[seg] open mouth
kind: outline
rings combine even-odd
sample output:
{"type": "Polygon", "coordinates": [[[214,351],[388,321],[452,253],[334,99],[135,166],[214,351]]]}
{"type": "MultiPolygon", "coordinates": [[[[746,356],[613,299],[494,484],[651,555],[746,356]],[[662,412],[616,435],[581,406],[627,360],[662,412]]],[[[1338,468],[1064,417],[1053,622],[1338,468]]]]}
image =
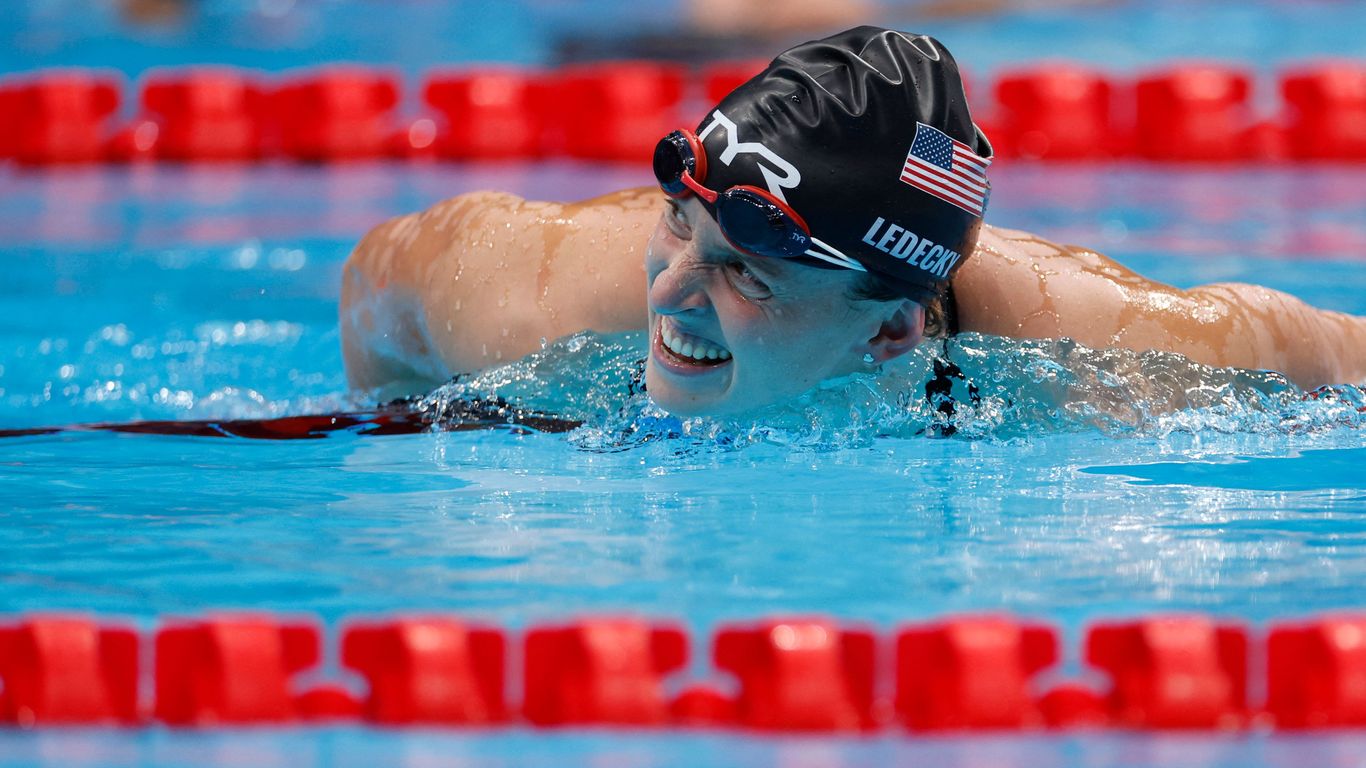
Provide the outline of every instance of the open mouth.
{"type": "Polygon", "coordinates": [[[731,353],[724,347],[706,339],[683,332],[676,328],[669,318],[661,316],[658,326],[660,346],[663,352],[675,363],[699,367],[711,367],[723,365],[731,359],[731,353]]]}

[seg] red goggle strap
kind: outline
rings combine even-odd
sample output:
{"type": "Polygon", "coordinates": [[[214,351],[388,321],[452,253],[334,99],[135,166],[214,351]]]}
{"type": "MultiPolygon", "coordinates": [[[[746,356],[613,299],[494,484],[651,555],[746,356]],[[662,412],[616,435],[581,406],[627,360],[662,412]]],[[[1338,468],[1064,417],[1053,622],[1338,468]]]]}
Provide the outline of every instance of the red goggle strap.
{"type": "Polygon", "coordinates": [[[704,184],[707,178],[707,157],[702,142],[691,130],[682,129],[678,132],[683,135],[693,156],[696,170],[691,174],[698,184],[704,184]]]}
{"type": "Polygon", "coordinates": [[[718,193],[703,186],[685,169],[682,173],[681,180],[685,186],[703,200],[710,204],[715,204],[719,197],[718,193]]]}

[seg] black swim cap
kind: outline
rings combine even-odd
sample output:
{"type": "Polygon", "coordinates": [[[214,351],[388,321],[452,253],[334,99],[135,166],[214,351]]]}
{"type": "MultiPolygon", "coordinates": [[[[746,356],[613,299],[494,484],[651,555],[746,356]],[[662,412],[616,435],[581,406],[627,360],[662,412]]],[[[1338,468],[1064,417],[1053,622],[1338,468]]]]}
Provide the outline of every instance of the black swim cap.
{"type": "Polygon", "coordinates": [[[934,38],[864,25],[818,41],[801,44],[777,56],[762,73],[740,86],[704,116],[697,129],[707,155],[706,186],[717,191],[744,184],[765,188],[788,203],[809,225],[812,235],[851,257],[906,295],[920,301],[942,294],[954,272],[975,247],[989,188],[984,173],[993,149],[971,119],[957,65],[947,50],[934,38]]]}

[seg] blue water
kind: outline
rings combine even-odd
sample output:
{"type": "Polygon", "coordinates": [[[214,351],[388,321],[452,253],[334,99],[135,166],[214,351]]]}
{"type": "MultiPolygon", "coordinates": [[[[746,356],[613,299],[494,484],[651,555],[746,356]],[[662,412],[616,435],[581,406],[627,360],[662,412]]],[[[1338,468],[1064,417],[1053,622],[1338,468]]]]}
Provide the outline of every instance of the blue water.
{"type": "MultiPolygon", "coordinates": [[[[274,442],[80,433],[0,440],[0,614],[67,608],[123,617],[150,631],[156,617],[233,607],[311,614],[335,628],[344,618],[401,611],[446,611],[518,628],[588,612],[634,612],[683,620],[699,643],[719,621],[778,613],[825,613],[871,623],[886,634],[901,623],[957,611],[1008,610],[1054,623],[1064,631],[1067,675],[1085,674],[1075,653],[1083,626],[1096,618],[1190,609],[1250,623],[1366,606],[1366,438],[1353,402],[1307,404],[1269,380],[1149,360],[1176,388],[1136,406],[1143,378],[1106,379],[1114,361],[1051,347],[966,338],[954,354],[973,355],[988,401],[953,439],[915,437],[916,418],[880,431],[876,396],[847,430],[820,408],[774,415],[759,429],[670,421],[571,364],[583,355],[621,366],[632,340],[590,338],[487,375],[470,385],[508,395],[534,390],[539,404],[585,407],[555,386],[530,386],[520,374],[551,371],[623,411],[566,436],[486,432],[274,442]],[[1102,413],[1076,413],[1047,398],[1056,392],[1112,401],[1102,413]],[[1227,385],[1214,393],[1184,387],[1200,379],[1227,385]]],[[[646,168],[549,165],[75,169],[29,172],[0,168],[0,428],[155,419],[251,418],[368,407],[368,397],[347,391],[335,324],[341,264],[354,241],[373,223],[466,190],[491,188],[562,200],[649,182],[646,168]]],[[[0,766],[594,765],[967,766],[1363,766],[1366,735],[1097,734],[783,739],[735,734],[334,729],[0,731],[0,766]]],[[[998,164],[990,221],[1097,248],[1141,272],[1182,287],[1226,279],[1271,285],[1324,307],[1366,315],[1366,169],[1055,167],[998,164]]],[[[670,31],[682,16],[679,2],[460,2],[340,0],[202,0],[181,25],[132,29],[109,2],[34,0],[8,8],[0,21],[0,75],[51,66],[97,66],[135,78],[155,66],[222,63],[274,72],[341,59],[396,67],[412,86],[432,66],[487,61],[550,65],[567,37],[670,31]]],[[[1168,0],[1071,4],[955,19],[929,18],[919,3],[882,3],[874,21],[935,34],[951,46],[975,82],[1049,53],[1127,74],[1190,55],[1242,62],[1268,83],[1280,67],[1327,56],[1364,57],[1362,4],[1168,0]]],[[[1270,117],[1271,93],[1263,87],[1255,101],[1270,117]]]]}
{"type": "MultiPolygon", "coordinates": [[[[1007,610],[1057,623],[1072,654],[1089,619],[1189,609],[1255,623],[1333,609],[1362,609],[1366,572],[1366,440],[1354,410],[1302,405],[1290,390],[1287,403],[1242,410],[1214,406],[1158,411],[1131,429],[1035,414],[987,424],[978,439],[826,434],[783,425],[735,443],[695,424],[688,437],[634,442],[584,430],[567,436],[481,432],[283,442],[79,433],[0,440],[1,611],[73,609],[127,617],[149,629],[155,616],[247,607],[314,614],[333,627],[345,617],[399,611],[448,611],[519,627],[587,612],[623,610],[684,620],[699,641],[719,622],[777,613],[830,613],[890,630],[903,622],[960,611],[1007,610]]],[[[355,238],[374,222],[467,189],[493,187],[559,199],[644,182],[644,168],[601,170],[567,164],[546,166],[80,170],[34,174],[0,170],[0,307],[0,428],[134,419],[262,417],[369,405],[345,386],[335,321],[340,266],[355,238]]],[[[881,765],[893,760],[954,764],[1067,765],[1095,761],[1126,765],[1359,764],[1366,738],[1084,736],[986,739],[779,740],[742,736],[541,736],[518,730],[475,737],[344,728],[297,733],[185,735],[162,732],[0,733],[0,765],[365,764],[381,755],[403,764],[688,764],[881,765]]],[[[1292,291],[1321,306],[1366,314],[1366,171],[1270,169],[1219,171],[1014,166],[995,176],[994,221],[1101,248],[1144,273],[1181,286],[1216,280],[1255,281],[1292,291]]],[[[979,338],[962,343],[1008,361],[1033,349],[979,338]]]]}
{"type": "Polygon", "coordinates": [[[77,768],[114,766],[234,768],[310,768],[326,766],[467,767],[543,766],[586,765],[619,768],[661,768],[668,766],[819,768],[883,768],[890,765],[1001,768],[1070,768],[1099,765],[1121,768],[1240,768],[1251,765],[1317,768],[1359,768],[1364,740],[1356,735],[1215,737],[1177,734],[1114,734],[1075,736],[980,736],[973,738],[788,738],[572,731],[536,734],[518,730],[492,734],[363,729],[330,729],[307,732],[231,731],[191,734],[157,731],[121,737],[105,732],[38,733],[18,737],[0,730],[0,766],[7,768],[37,764],[77,768]]]}
{"type": "MultiPolygon", "coordinates": [[[[0,73],[56,66],[111,68],[133,78],[156,67],[212,63],[278,71],[336,61],[364,62],[395,68],[414,81],[435,65],[476,62],[546,65],[557,63],[564,41],[591,36],[598,58],[620,57],[618,41],[641,35],[687,34],[685,0],[640,3],[629,0],[400,0],[194,0],[179,21],[157,24],[133,24],[117,2],[78,0],[29,0],[10,4],[0,23],[0,73]]],[[[1192,58],[1234,61],[1268,76],[1286,65],[1330,57],[1362,57],[1366,52],[1359,30],[1366,26],[1366,6],[1340,0],[1201,0],[1126,0],[1003,3],[989,14],[970,4],[954,15],[936,0],[882,0],[862,22],[932,34],[944,41],[972,76],[982,77],[1045,58],[1064,58],[1123,73],[1192,58]]],[[[830,32],[835,30],[799,30],[774,35],[772,49],[830,32]]],[[[736,56],[750,56],[753,47],[737,49],[736,56]]]]}

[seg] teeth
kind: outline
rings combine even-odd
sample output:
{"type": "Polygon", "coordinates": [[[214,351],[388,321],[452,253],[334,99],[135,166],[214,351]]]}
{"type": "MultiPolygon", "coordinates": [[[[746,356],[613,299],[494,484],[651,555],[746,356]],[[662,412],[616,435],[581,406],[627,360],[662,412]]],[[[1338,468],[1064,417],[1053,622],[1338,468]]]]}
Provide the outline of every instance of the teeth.
{"type": "Polygon", "coordinates": [[[697,361],[710,360],[728,360],[731,356],[729,352],[723,348],[697,338],[678,333],[662,320],[661,339],[665,347],[678,356],[689,358],[697,361]]]}

